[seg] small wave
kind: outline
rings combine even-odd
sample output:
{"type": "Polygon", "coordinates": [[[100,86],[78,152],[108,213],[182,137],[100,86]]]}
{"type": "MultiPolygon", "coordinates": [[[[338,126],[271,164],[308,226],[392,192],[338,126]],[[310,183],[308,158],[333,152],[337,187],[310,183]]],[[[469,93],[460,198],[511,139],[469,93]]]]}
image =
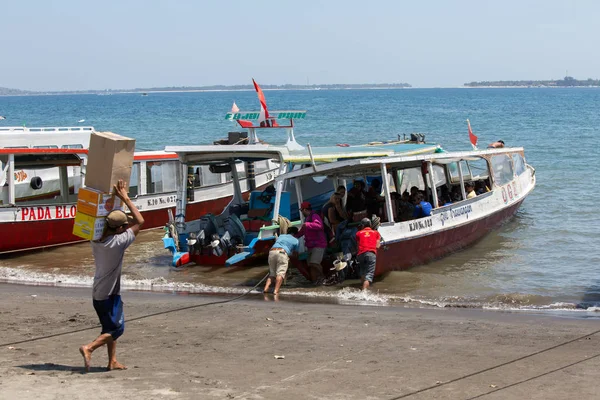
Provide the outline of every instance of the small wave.
{"type": "MultiPolygon", "coordinates": [[[[467,308],[514,312],[573,312],[600,313],[600,303],[590,303],[550,302],[549,298],[543,296],[516,294],[503,294],[484,299],[450,296],[437,299],[406,295],[381,293],[377,291],[364,291],[358,288],[344,287],[339,289],[330,287],[327,291],[314,288],[303,290],[296,288],[285,289],[283,293],[288,298],[307,299],[318,302],[334,302],[338,304],[377,306],[392,306],[402,304],[406,304],[413,307],[434,308],[467,308]]],[[[208,285],[200,283],[170,281],[163,277],[134,279],[124,274],[121,283],[123,289],[147,291],[202,294],[228,294],[235,295],[247,292],[250,287],[244,286],[225,287],[208,285]]],[[[93,276],[87,275],[73,275],[42,272],[21,268],[0,267],[0,282],[33,285],[47,285],[63,287],[91,287],[93,283],[93,276]]],[[[253,290],[253,294],[261,294],[261,288],[253,290]]]]}

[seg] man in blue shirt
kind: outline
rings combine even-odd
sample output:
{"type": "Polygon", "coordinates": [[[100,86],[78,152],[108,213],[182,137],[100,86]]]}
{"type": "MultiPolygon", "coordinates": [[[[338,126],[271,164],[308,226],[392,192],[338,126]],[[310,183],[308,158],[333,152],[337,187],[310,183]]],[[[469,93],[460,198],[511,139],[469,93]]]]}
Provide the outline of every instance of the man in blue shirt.
{"type": "Polygon", "coordinates": [[[268,259],[269,269],[269,275],[264,288],[264,293],[267,293],[272,283],[274,277],[276,281],[273,294],[277,295],[283,282],[288,268],[289,260],[289,256],[298,251],[299,240],[294,236],[299,230],[295,227],[291,227],[287,229],[287,234],[283,234],[279,236],[270,251],[268,259]]]}
{"type": "Polygon", "coordinates": [[[413,215],[414,218],[416,219],[428,216],[432,215],[431,214],[432,207],[430,203],[424,200],[423,194],[419,192],[415,195],[414,199],[415,209],[413,215]]]}

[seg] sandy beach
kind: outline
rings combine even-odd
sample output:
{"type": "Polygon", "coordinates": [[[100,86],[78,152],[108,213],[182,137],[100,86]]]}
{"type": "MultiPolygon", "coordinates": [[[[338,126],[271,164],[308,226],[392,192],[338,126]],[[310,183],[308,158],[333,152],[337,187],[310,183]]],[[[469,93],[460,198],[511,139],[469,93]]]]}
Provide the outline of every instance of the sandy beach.
{"type": "Polygon", "coordinates": [[[123,292],[127,322],[125,334],[118,342],[119,360],[128,366],[129,370],[105,372],[106,353],[102,348],[93,354],[91,373],[84,373],[78,346],[94,338],[99,332],[89,289],[65,288],[0,284],[2,335],[0,350],[0,392],[5,399],[113,399],[190,399],[204,398],[227,399],[526,399],[598,398],[600,371],[600,320],[573,319],[539,315],[460,309],[441,310],[300,303],[253,295],[234,302],[193,308],[188,307],[227,298],[138,292],[123,292]],[[16,343],[43,336],[58,335],[52,338],[16,343]],[[135,320],[139,316],[165,313],[135,320]]]}

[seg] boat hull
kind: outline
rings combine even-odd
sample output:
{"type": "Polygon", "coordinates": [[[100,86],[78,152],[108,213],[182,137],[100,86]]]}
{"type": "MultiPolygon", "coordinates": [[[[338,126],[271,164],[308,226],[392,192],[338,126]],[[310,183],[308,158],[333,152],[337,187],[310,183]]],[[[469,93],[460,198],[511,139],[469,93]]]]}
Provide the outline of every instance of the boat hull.
{"type": "Polygon", "coordinates": [[[402,270],[427,263],[440,258],[464,248],[478,241],[491,231],[510,220],[516,213],[524,200],[521,200],[513,205],[481,219],[431,234],[387,244],[378,251],[375,277],[396,270],[402,270]]]}
{"type": "MultiPolygon", "coordinates": [[[[76,205],[70,204],[66,205],[22,207],[0,211],[2,213],[16,214],[16,221],[0,222],[0,228],[3,233],[3,239],[0,243],[0,253],[24,251],[69,244],[86,241],[72,234],[76,205]]],[[[207,213],[219,213],[231,200],[231,196],[223,198],[214,199],[201,202],[188,204],[186,212],[196,219],[207,213]]],[[[144,230],[162,227],[169,221],[169,210],[175,213],[175,207],[169,207],[143,210],[143,204],[141,213],[145,221],[144,230]]],[[[141,198],[141,203],[145,202],[141,198]]]]}

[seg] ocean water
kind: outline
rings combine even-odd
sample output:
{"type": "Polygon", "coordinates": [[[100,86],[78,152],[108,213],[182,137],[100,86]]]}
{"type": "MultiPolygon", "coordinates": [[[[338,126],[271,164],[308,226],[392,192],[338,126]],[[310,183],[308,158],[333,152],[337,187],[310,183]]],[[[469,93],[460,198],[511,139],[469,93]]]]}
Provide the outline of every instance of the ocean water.
{"type": "MultiPolygon", "coordinates": [[[[441,144],[448,150],[470,149],[465,119],[469,118],[481,145],[501,139],[509,146],[524,146],[527,162],[536,168],[537,186],[513,219],[469,248],[429,264],[406,271],[392,273],[377,281],[371,294],[362,294],[354,281],[347,287],[312,288],[300,279],[293,279],[285,291],[292,298],[371,304],[408,304],[441,307],[475,307],[528,310],[568,310],[594,316],[600,308],[600,219],[596,206],[600,200],[599,162],[595,152],[600,141],[600,88],[532,89],[437,89],[302,91],[265,91],[270,109],[307,109],[307,119],[295,122],[298,142],[320,145],[392,139],[413,132],[425,132],[427,141],[441,144]]],[[[225,136],[227,131],[237,128],[223,118],[235,100],[242,111],[257,110],[258,104],[254,91],[230,92],[169,93],[62,96],[0,97],[0,114],[7,117],[0,125],[55,126],[75,126],[80,119],[100,130],[109,130],[136,138],[138,149],[161,149],[168,144],[205,144],[225,136]]],[[[135,289],[192,292],[242,292],[262,278],[267,270],[264,266],[240,269],[197,267],[178,272],[168,269],[169,257],[162,248],[159,231],[144,233],[128,256],[125,271],[125,286],[135,289]]],[[[90,285],[93,269],[89,245],[83,244],[35,253],[0,258],[0,277],[3,281],[73,285],[90,285]]],[[[286,138],[273,132],[260,136],[265,141],[282,144],[286,138]]]]}

